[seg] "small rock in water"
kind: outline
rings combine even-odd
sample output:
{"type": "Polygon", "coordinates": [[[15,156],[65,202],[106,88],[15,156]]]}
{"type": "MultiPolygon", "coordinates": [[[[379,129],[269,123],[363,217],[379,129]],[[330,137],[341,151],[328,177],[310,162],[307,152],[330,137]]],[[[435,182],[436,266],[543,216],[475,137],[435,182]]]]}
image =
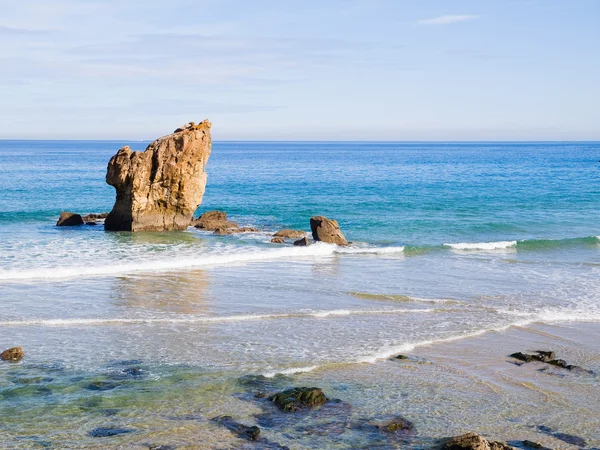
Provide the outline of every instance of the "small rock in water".
{"type": "Polygon", "coordinates": [[[285,412],[295,412],[305,409],[318,407],[326,403],[327,399],[320,388],[315,388],[301,387],[287,390],[269,397],[269,400],[273,402],[279,409],[285,412]]]}
{"type": "Polygon", "coordinates": [[[585,447],[587,444],[586,440],[580,437],[566,433],[556,432],[552,428],[545,426],[541,425],[538,426],[538,430],[546,434],[569,444],[581,447],[585,447]]]}
{"type": "Polygon", "coordinates": [[[404,360],[408,360],[409,358],[410,357],[401,354],[399,355],[398,355],[393,359],[404,360]]]}
{"type": "Polygon", "coordinates": [[[386,432],[410,432],[415,430],[414,424],[406,419],[400,416],[399,416],[392,419],[384,421],[375,422],[374,425],[380,430],[386,432]]]}
{"type": "Polygon", "coordinates": [[[14,347],[3,351],[0,355],[0,359],[6,361],[18,362],[19,361],[24,357],[24,352],[21,347],[14,347]]]}
{"type": "Polygon", "coordinates": [[[89,383],[86,387],[86,389],[94,391],[104,391],[111,390],[117,387],[118,386],[117,384],[105,381],[96,381],[89,383]]]}
{"type": "Polygon", "coordinates": [[[284,244],[285,243],[285,239],[282,237],[274,237],[269,241],[272,243],[280,244],[284,244]]]}
{"type": "Polygon", "coordinates": [[[256,426],[248,426],[235,421],[231,416],[219,416],[212,419],[211,420],[222,425],[234,433],[240,438],[249,440],[253,441],[257,440],[260,434],[260,428],[256,426]]]}
{"type": "Polygon", "coordinates": [[[91,437],[110,437],[130,433],[136,431],[133,429],[114,427],[99,427],[92,430],[88,433],[91,437]]]}
{"type": "Polygon", "coordinates": [[[521,352],[517,352],[508,356],[527,363],[535,361],[544,363],[569,370],[570,371],[585,372],[593,375],[595,373],[590,370],[586,370],[578,366],[574,365],[567,364],[566,360],[559,359],[555,359],[555,353],[552,351],[536,351],[535,354],[526,354],[521,352]]]}
{"type": "Polygon", "coordinates": [[[456,437],[444,439],[440,447],[443,450],[513,450],[513,447],[500,442],[490,442],[482,436],[471,432],[456,437]]]}
{"type": "Polygon", "coordinates": [[[309,246],[310,244],[310,243],[307,237],[304,237],[295,241],[294,241],[293,245],[298,246],[309,246]]]}
{"type": "Polygon", "coordinates": [[[282,238],[286,239],[296,239],[300,238],[305,237],[307,233],[303,231],[290,229],[282,229],[274,234],[273,236],[282,238]]]}
{"type": "Polygon", "coordinates": [[[56,225],[57,226],[76,226],[83,225],[84,223],[82,216],[78,214],[70,212],[62,211],[56,225]]]}
{"type": "Polygon", "coordinates": [[[522,446],[526,448],[530,448],[538,450],[552,450],[540,444],[540,443],[527,440],[523,440],[525,441],[522,441],[522,446]]]}

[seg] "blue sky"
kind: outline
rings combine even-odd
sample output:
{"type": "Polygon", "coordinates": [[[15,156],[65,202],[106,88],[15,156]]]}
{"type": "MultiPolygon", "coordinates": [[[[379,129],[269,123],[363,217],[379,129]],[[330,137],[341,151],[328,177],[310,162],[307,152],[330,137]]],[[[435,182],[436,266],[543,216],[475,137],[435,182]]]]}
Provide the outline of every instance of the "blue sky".
{"type": "Polygon", "coordinates": [[[167,133],[186,121],[212,120],[214,139],[303,140],[600,140],[600,0],[508,0],[484,1],[372,0],[286,1],[174,0],[168,1],[86,0],[0,0],[0,138],[151,139],[167,133]]]}

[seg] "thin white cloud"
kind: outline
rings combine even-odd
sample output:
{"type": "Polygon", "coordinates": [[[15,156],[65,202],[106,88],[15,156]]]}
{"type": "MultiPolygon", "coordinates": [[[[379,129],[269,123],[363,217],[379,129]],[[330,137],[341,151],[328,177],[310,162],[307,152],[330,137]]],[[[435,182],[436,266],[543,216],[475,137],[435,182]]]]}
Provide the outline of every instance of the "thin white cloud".
{"type": "Polygon", "coordinates": [[[433,18],[420,20],[417,23],[420,25],[443,25],[455,23],[475,20],[480,18],[482,16],[476,15],[444,15],[433,18]]]}

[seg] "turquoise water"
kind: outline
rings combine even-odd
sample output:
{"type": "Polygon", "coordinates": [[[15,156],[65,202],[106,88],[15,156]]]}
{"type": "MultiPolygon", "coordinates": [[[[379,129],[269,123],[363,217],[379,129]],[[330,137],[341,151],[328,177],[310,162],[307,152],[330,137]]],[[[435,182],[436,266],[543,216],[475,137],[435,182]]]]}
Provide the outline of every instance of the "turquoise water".
{"type": "MultiPolygon", "coordinates": [[[[61,210],[89,213],[111,210],[115,190],[104,182],[107,161],[123,144],[142,151],[146,142],[78,141],[0,141],[0,347],[22,346],[28,356],[19,364],[0,364],[0,445],[7,448],[119,446],[158,442],[174,446],[189,445],[193,436],[203,436],[203,448],[219,448],[218,443],[235,438],[209,421],[216,414],[235,414],[252,423],[256,405],[244,398],[240,377],[263,374],[277,380],[278,388],[299,383],[304,375],[337,391],[327,393],[347,401],[391,380],[380,379],[375,369],[393,355],[517,326],[597,323],[600,319],[600,143],[367,143],[215,142],[209,163],[206,195],[198,213],[219,208],[241,225],[257,226],[261,232],[219,237],[196,229],[170,233],[105,233],[101,225],[62,229],[54,226],[61,210]],[[271,234],[282,227],[308,230],[309,217],[318,214],[337,219],[352,245],[342,249],[320,243],[304,248],[269,244],[271,234]],[[90,434],[95,427],[115,425],[134,431],[101,439],[90,434]],[[367,380],[336,382],[342,368],[359,366],[367,380]],[[98,380],[106,389],[90,388],[98,380]]],[[[293,448],[355,448],[353,442],[370,449],[372,437],[358,433],[313,436],[267,427],[269,438],[293,448]]],[[[427,399],[420,399],[411,407],[422,415],[410,418],[426,433],[411,445],[420,449],[449,430],[447,423],[428,416],[427,399]]],[[[356,411],[375,411],[383,400],[353,404],[356,411]]],[[[572,425],[585,420],[567,409],[572,425]]],[[[598,358],[583,361],[599,370],[598,358]]],[[[592,429],[585,438],[600,440],[592,429]]]]}

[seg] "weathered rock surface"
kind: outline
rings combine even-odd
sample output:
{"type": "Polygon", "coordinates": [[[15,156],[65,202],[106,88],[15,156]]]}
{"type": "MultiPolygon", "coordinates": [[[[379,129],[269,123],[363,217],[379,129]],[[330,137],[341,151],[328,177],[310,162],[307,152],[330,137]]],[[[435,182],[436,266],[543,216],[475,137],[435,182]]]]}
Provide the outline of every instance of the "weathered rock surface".
{"type": "Polygon", "coordinates": [[[310,222],[313,238],[316,241],[320,241],[344,246],[348,245],[348,242],[341,231],[337,221],[328,219],[323,216],[314,216],[316,217],[311,217],[310,222]]]}
{"type": "Polygon", "coordinates": [[[15,348],[11,348],[4,351],[0,354],[0,358],[1,360],[10,361],[17,362],[15,361],[20,361],[24,356],[24,352],[21,347],[13,347],[15,348]]]}
{"type": "Polygon", "coordinates": [[[326,403],[327,399],[320,388],[314,388],[302,387],[287,390],[274,395],[268,398],[280,409],[285,412],[294,412],[306,409],[320,406],[326,403]]]}
{"type": "Polygon", "coordinates": [[[513,448],[506,444],[499,442],[490,442],[482,436],[475,433],[467,433],[456,437],[448,438],[442,441],[440,448],[444,450],[514,450],[513,448]]]}
{"type": "Polygon", "coordinates": [[[174,133],[160,138],[150,144],[144,152],[134,152],[127,146],[120,149],[111,159],[108,164],[106,179],[107,183],[115,187],[117,193],[115,205],[105,221],[105,229],[113,231],[153,231],[184,230],[190,225],[194,212],[201,203],[205,188],[207,177],[205,169],[211,150],[210,122],[206,120],[198,124],[191,122],[185,126],[177,129],[174,133]]]}
{"type": "Polygon", "coordinates": [[[306,246],[310,245],[310,243],[307,237],[304,237],[295,241],[294,241],[293,245],[298,246],[306,246]]]}
{"type": "Polygon", "coordinates": [[[280,244],[284,244],[285,242],[285,238],[281,237],[274,237],[269,241],[272,243],[280,244]]]}
{"type": "Polygon", "coordinates": [[[415,428],[414,424],[410,421],[400,416],[385,420],[376,420],[372,423],[375,427],[381,431],[389,433],[401,432],[404,433],[413,432],[415,428]]]}
{"type": "Polygon", "coordinates": [[[63,211],[60,216],[55,226],[78,226],[84,224],[84,222],[81,215],[75,213],[63,211]]]}
{"type": "Polygon", "coordinates": [[[278,237],[286,239],[298,239],[306,236],[307,234],[306,232],[298,230],[288,229],[282,229],[277,232],[272,236],[277,237],[278,237]]]}

